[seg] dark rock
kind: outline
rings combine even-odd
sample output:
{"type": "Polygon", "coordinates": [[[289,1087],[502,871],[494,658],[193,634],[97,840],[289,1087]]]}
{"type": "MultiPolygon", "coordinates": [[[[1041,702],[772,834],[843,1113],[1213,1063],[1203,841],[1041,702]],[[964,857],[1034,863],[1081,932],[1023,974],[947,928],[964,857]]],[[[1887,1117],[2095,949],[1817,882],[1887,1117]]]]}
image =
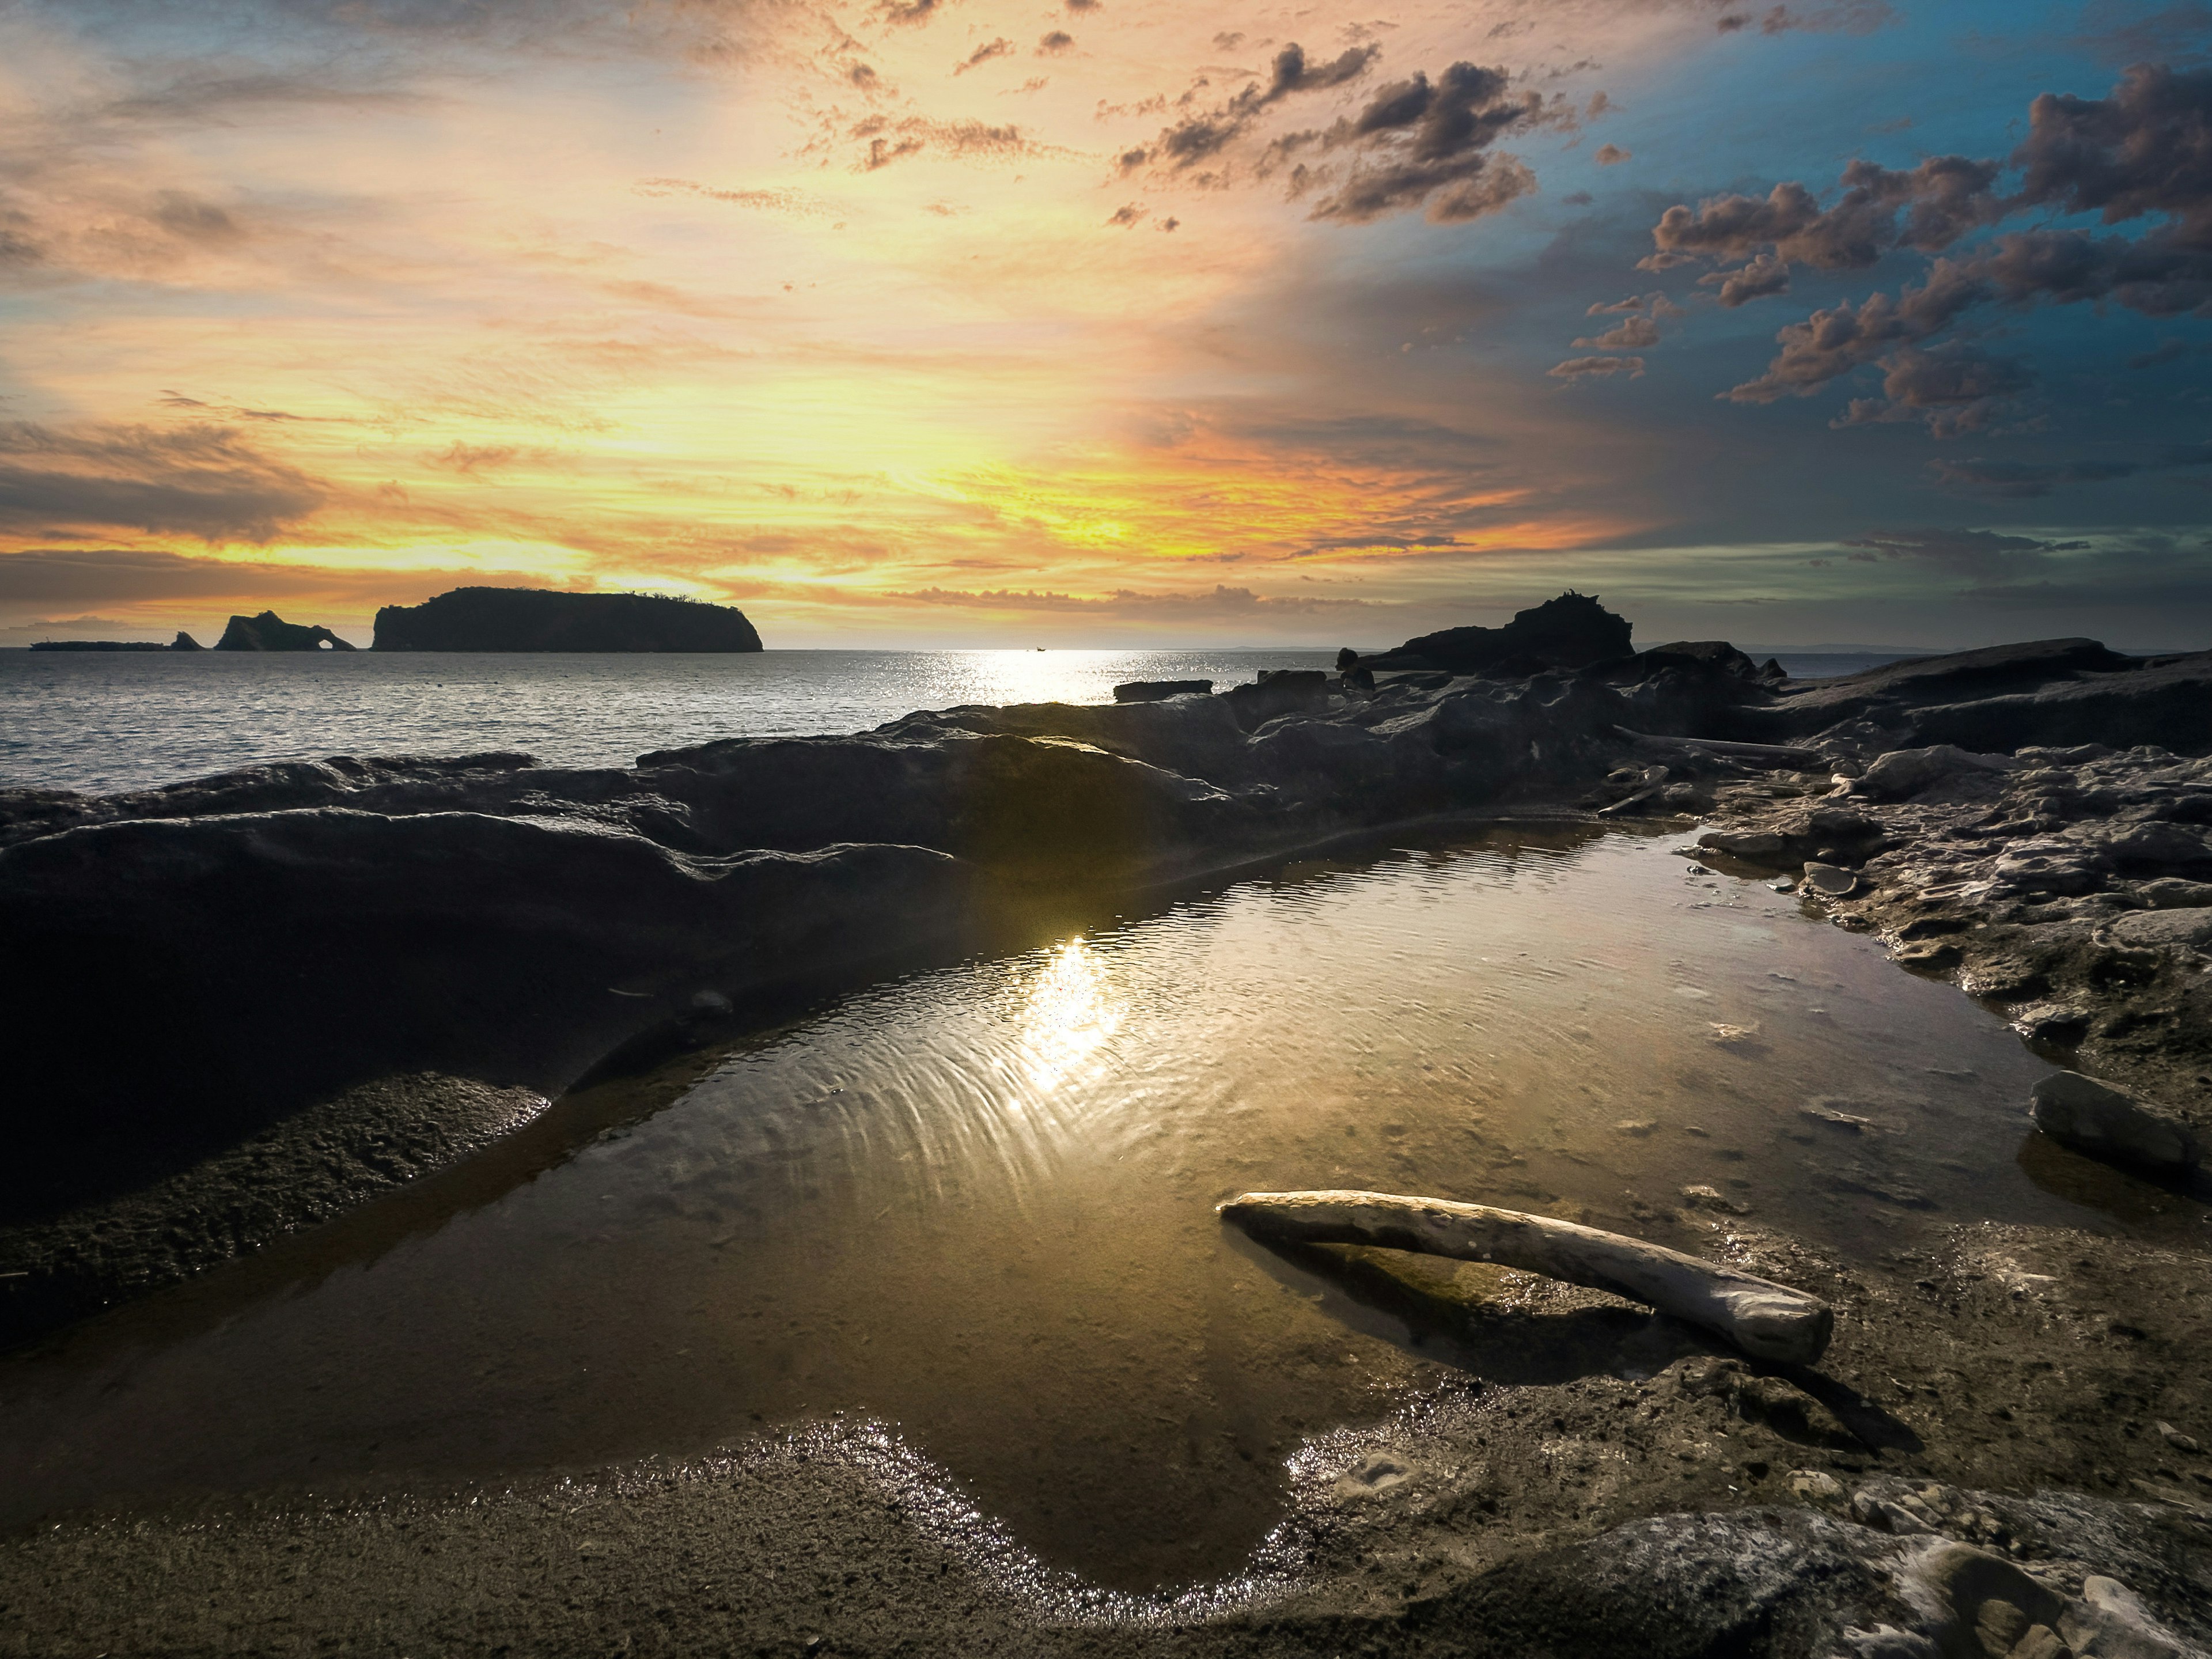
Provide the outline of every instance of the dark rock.
{"type": "Polygon", "coordinates": [[[742,612],[732,608],[672,597],[623,593],[582,593],[521,588],[465,587],[450,591],[413,607],[386,606],[376,614],[374,648],[383,651],[584,652],[602,653],[751,653],[763,649],[759,635],[742,612]]]}
{"type": "Polygon", "coordinates": [[[1323,706],[1328,695],[1328,676],[1319,670],[1262,670],[1253,684],[1235,686],[1224,695],[1241,726],[1249,732],[1268,720],[1288,714],[1316,711],[1323,706]]]}
{"type": "Polygon", "coordinates": [[[1437,668],[1461,674],[1490,673],[1518,658],[1538,669],[1558,667],[1577,668],[1630,655],[1632,625],[1627,620],[1603,609],[1595,598],[1571,592],[1518,613],[1503,628],[1463,627],[1413,638],[1393,651],[1358,659],[1368,669],[1437,668]]]}
{"type": "Polygon", "coordinates": [[[2203,1160],[2203,1146],[2186,1123],[2174,1115],[2128,1091],[2071,1073],[2057,1073],[2036,1085],[2032,1093],[2031,1114],[2037,1128],[2053,1138],[2101,1160],[2178,1173],[2194,1170],[2203,1160]]]}
{"type": "Polygon", "coordinates": [[[311,652],[325,648],[349,652],[356,648],[324,626],[289,623],[269,610],[252,617],[233,615],[214,649],[227,651],[272,652],[311,652]]]}
{"type": "Polygon", "coordinates": [[[1114,686],[1113,695],[1117,703],[1156,702],[1176,696],[1212,695],[1213,683],[1211,679],[1131,682],[1114,686]]]}
{"type": "Polygon", "coordinates": [[[179,630],[167,649],[178,651],[198,651],[205,648],[189,633],[179,630]]]}

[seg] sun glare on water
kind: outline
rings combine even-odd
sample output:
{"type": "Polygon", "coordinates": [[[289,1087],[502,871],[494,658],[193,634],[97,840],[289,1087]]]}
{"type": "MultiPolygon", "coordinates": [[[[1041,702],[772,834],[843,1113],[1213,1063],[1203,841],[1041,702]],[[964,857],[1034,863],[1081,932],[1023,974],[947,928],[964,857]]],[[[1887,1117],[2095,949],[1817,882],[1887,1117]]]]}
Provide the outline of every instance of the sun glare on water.
{"type": "Polygon", "coordinates": [[[1049,1092],[1085,1070],[1119,1030],[1127,1012],[1127,1003],[1114,995],[1109,976],[1097,953],[1079,935],[1051,955],[1027,995],[1022,1018],[1021,1042],[1024,1072],[1038,1091],[1049,1092]]]}

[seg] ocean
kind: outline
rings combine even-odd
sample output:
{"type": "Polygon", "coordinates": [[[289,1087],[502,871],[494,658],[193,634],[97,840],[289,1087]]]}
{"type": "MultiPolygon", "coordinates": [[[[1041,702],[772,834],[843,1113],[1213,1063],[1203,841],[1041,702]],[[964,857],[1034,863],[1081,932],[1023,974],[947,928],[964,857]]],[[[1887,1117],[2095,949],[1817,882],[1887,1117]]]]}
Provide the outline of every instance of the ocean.
{"type": "MultiPolygon", "coordinates": [[[[0,784],[101,793],[153,787],[257,763],[332,756],[520,750],[562,766],[627,766],[641,753],[728,738],[835,734],[867,730],[917,709],[1033,702],[1109,702],[1114,684],[1134,679],[1212,678],[1218,689],[1252,680],[1261,669],[1330,667],[1333,651],[1297,648],[1231,650],[987,650],[947,651],[781,650],[731,655],[599,655],[465,653],[68,653],[0,650],[0,784]]],[[[1785,669],[1806,677],[1848,672],[1887,659],[1831,655],[1783,659],[1785,669]]]]}

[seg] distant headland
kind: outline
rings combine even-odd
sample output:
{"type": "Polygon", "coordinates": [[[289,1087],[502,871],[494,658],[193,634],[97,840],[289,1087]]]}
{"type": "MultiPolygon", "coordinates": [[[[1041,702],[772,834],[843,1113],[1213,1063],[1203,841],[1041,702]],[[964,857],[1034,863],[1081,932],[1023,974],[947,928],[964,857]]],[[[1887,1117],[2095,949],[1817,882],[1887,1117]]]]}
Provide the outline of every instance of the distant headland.
{"type": "Polygon", "coordinates": [[[380,651],[574,652],[615,653],[750,653],[763,650],[760,636],[743,612],[734,608],[672,597],[623,593],[582,593],[520,588],[464,587],[448,592],[413,607],[386,606],[375,615],[374,649],[380,651]]]}

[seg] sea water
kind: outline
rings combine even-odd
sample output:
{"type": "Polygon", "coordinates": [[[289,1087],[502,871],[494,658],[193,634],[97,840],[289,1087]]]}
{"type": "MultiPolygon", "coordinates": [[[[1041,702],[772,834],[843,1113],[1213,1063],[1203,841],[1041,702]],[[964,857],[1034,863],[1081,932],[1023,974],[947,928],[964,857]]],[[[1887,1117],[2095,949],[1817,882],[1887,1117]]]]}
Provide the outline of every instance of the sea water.
{"type": "MultiPolygon", "coordinates": [[[[1115,684],[1141,679],[1212,679],[1218,689],[1252,680],[1261,669],[1328,667],[1333,652],[1294,647],[1267,650],[781,651],[720,655],[305,653],[73,653],[0,650],[0,784],[103,793],[156,786],[254,763],[341,755],[457,754],[496,750],[525,751],[551,765],[627,766],[641,753],[729,738],[836,734],[866,730],[918,709],[1030,702],[1109,702],[1115,684]]],[[[1876,659],[1822,657],[1784,661],[1794,674],[1848,672],[1876,659]]]]}

